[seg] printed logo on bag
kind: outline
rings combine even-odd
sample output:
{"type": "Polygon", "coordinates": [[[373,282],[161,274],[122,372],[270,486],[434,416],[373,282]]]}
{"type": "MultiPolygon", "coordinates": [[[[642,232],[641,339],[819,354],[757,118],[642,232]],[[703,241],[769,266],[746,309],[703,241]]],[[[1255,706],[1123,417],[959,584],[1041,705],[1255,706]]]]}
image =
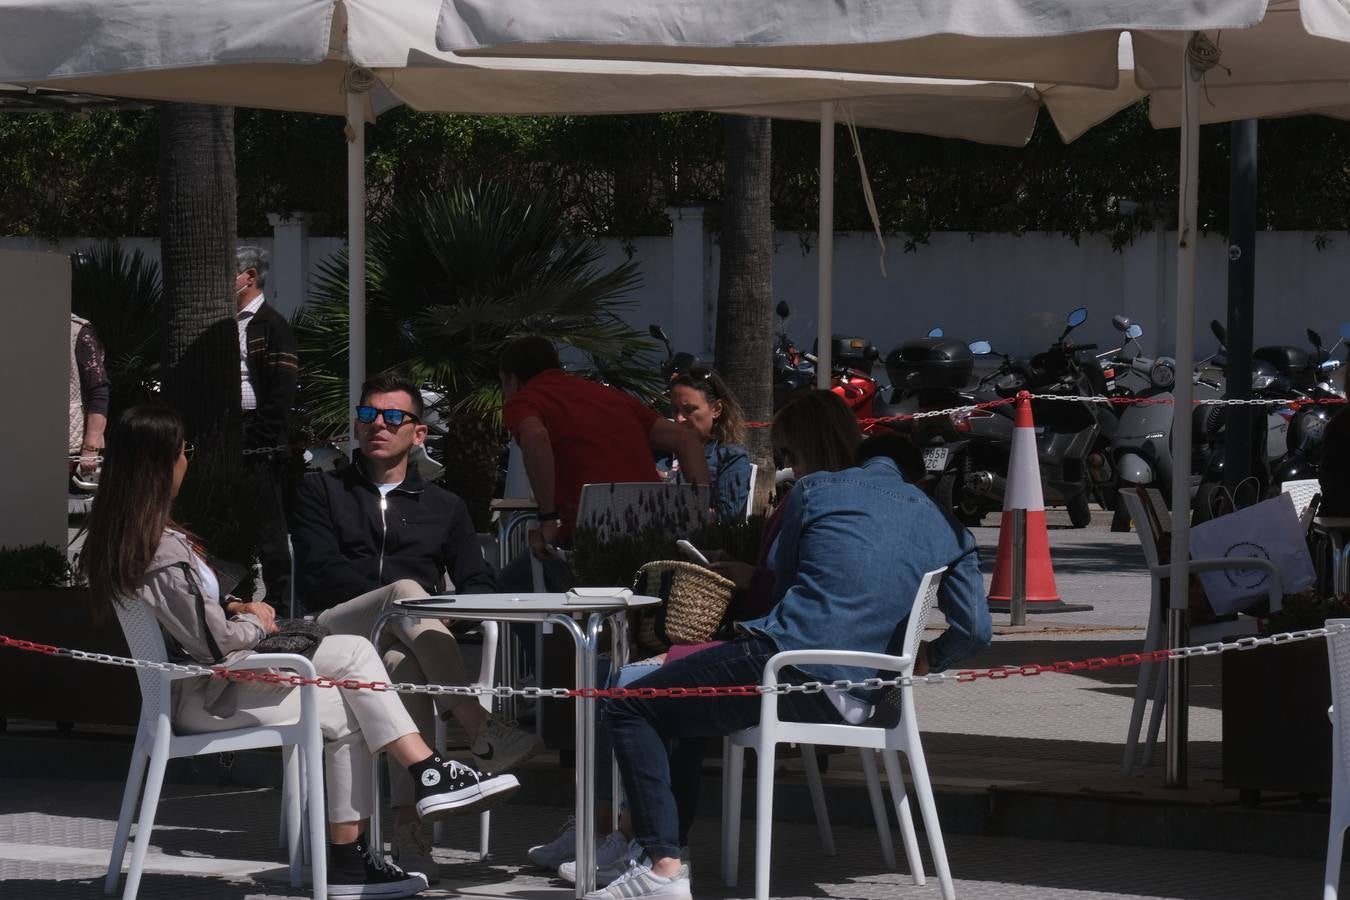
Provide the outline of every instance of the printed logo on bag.
{"type": "MultiPolygon", "coordinates": [[[[1262,587],[1270,576],[1266,570],[1254,569],[1237,569],[1223,571],[1224,578],[1236,588],[1249,590],[1262,587]]],[[[1231,545],[1224,554],[1225,558],[1255,558],[1270,561],[1270,554],[1259,544],[1244,541],[1231,545]]]]}
{"type": "Polygon", "coordinates": [[[438,785],[441,781],[441,777],[440,773],[437,769],[433,768],[423,772],[421,776],[421,782],[424,787],[432,787],[438,785]]]}

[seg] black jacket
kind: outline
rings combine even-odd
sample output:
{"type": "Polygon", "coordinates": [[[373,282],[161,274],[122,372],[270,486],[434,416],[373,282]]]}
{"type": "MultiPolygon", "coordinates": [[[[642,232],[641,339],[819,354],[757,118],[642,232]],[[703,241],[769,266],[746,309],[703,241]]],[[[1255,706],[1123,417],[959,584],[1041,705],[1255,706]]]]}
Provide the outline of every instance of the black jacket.
{"type": "Polygon", "coordinates": [[[297,342],[287,320],[265,300],[246,326],[247,351],[246,364],[257,401],[256,411],[247,421],[244,442],[246,448],[274,447],[287,443],[289,415],[296,395],[298,377],[297,342]]]}
{"type": "Polygon", "coordinates": [[[496,589],[495,575],[485,561],[465,504],[457,495],[437,486],[424,483],[411,465],[406,480],[384,498],[360,468],[358,452],[357,463],[335,471],[306,475],[296,495],[293,529],[296,595],[306,611],[313,614],[400,579],[413,579],[430,594],[442,593],[442,573],[448,573],[457,593],[489,593],[496,589]]]}

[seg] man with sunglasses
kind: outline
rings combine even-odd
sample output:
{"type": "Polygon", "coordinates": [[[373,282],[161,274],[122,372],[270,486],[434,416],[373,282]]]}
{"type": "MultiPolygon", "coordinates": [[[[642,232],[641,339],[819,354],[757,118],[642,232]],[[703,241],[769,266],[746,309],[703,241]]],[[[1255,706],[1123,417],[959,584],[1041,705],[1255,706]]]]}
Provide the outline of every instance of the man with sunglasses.
{"type": "MultiPolygon", "coordinates": [[[[420,390],[407,378],[385,375],[367,380],[355,415],[358,446],[352,465],[335,471],[307,475],[297,494],[293,523],[297,595],[305,609],[333,632],[369,636],[378,615],[394,601],[444,592],[447,575],[456,593],[489,593],[496,589],[495,577],[483,558],[467,508],[458,495],[423,481],[408,457],[427,437],[420,390]]],[[[462,685],[471,683],[458,644],[443,622],[396,617],[387,624],[378,647],[394,681],[462,685]]],[[[507,770],[542,749],[537,738],[491,718],[472,697],[441,697],[435,702],[442,717],[453,717],[466,731],[476,767],[498,773],[507,770]]],[[[391,793],[395,814],[394,857],[404,869],[423,872],[434,882],[438,875],[427,832],[420,828],[412,808],[413,786],[405,770],[390,766],[391,793]]],[[[431,740],[436,709],[427,695],[404,695],[404,702],[423,735],[431,740]]]]}

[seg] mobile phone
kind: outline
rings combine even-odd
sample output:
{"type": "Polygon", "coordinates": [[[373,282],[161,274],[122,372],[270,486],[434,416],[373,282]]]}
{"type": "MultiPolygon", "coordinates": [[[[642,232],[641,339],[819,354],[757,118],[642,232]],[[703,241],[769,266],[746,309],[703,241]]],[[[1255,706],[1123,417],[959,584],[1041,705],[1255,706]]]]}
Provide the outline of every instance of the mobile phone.
{"type": "Polygon", "coordinates": [[[681,539],[676,542],[676,546],[688,557],[692,560],[706,566],[712,565],[707,557],[696,548],[692,543],[687,540],[681,539]]]}

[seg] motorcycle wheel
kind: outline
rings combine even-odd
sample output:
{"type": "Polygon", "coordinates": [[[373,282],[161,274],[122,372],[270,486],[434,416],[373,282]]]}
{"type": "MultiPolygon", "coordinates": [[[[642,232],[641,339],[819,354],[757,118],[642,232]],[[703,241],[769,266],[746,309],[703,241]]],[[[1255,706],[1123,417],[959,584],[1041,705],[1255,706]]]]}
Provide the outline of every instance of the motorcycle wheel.
{"type": "Polygon", "coordinates": [[[1091,523],[1092,515],[1089,503],[1089,497],[1086,489],[1069,500],[1066,504],[1071,525],[1075,528],[1085,528],[1091,523]]]}
{"type": "Polygon", "coordinates": [[[941,476],[934,490],[934,499],[940,507],[950,510],[960,523],[968,527],[975,527],[981,525],[985,512],[984,508],[976,498],[968,498],[958,486],[959,474],[954,472],[948,472],[941,476]]]}

